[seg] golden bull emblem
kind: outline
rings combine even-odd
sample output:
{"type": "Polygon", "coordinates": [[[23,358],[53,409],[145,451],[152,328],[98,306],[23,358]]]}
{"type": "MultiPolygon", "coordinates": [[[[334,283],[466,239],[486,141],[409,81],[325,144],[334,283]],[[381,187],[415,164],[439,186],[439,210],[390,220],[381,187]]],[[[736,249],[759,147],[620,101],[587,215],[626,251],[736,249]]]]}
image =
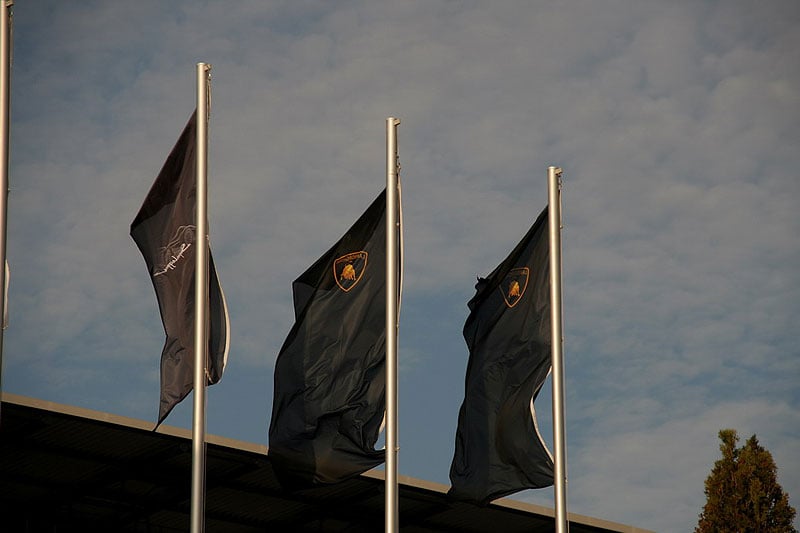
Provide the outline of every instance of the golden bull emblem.
{"type": "Polygon", "coordinates": [[[364,251],[359,251],[344,255],[335,260],[333,264],[333,269],[334,279],[339,288],[346,292],[350,291],[362,278],[366,268],[368,254],[364,251]]]}
{"type": "Polygon", "coordinates": [[[343,269],[339,280],[355,281],[356,275],[355,269],[352,264],[348,263],[343,269]]]}
{"type": "Polygon", "coordinates": [[[519,298],[520,296],[520,287],[518,281],[514,280],[511,285],[509,289],[508,296],[509,299],[514,298],[519,298]]]}
{"type": "Polygon", "coordinates": [[[499,289],[507,306],[511,308],[517,304],[523,296],[527,287],[529,276],[529,271],[528,267],[520,267],[512,269],[501,283],[499,289]]]}

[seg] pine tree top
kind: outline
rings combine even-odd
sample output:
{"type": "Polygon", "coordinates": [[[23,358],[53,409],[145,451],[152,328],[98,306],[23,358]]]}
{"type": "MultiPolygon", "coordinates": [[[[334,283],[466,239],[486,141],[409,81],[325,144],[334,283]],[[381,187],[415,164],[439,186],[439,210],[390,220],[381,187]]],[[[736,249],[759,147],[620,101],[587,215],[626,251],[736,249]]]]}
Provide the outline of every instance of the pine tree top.
{"type": "Polygon", "coordinates": [[[768,533],[798,533],[792,524],[796,513],[789,503],[788,496],[777,481],[777,467],[770,453],[760,445],[755,435],[751,436],[741,448],[736,448],[739,438],[735,429],[724,429],[719,431],[721,459],[717,460],[705,484],[706,502],[694,532],[701,533],[728,531],[768,533]]]}

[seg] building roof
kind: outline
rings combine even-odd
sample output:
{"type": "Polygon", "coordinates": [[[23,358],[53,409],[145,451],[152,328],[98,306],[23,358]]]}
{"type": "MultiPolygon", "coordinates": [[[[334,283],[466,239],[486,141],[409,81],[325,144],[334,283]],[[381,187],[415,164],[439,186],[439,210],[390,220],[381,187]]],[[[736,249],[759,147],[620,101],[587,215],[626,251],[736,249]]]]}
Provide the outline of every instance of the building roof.
{"type": "MultiPolygon", "coordinates": [[[[187,531],[189,527],[192,432],[163,425],[154,433],[152,423],[5,393],[0,408],[0,529],[7,531],[82,531],[157,532],[187,531]]],[[[262,531],[373,532],[384,528],[384,484],[382,471],[373,471],[344,482],[292,493],[283,490],[277,482],[265,446],[209,435],[207,439],[206,476],[206,531],[246,533],[262,531]]],[[[399,528],[407,533],[504,531],[509,533],[553,531],[553,509],[503,498],[485,507],[448,500],[446,486],[399,475],[399,528]]],[[[629,532],[641,533],[645,530],[580,515],[569,514],[571,533],[629,532]]]]}

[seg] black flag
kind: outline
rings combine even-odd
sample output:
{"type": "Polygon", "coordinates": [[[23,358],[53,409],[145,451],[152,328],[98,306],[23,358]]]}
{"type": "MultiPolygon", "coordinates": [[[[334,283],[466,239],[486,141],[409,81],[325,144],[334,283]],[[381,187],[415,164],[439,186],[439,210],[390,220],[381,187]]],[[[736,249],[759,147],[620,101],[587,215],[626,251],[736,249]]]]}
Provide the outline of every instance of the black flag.
{"type": "MultiPolygon", "coordinates": [[[[196,113],[191,117],[171,152],[131,226],[130,233],[143,256],[155,289],[166,337],[161,359],[161,395],[157,426],[161,424],[176,404],[183,400],[193,388],[194,356],[195,259],[196,167],[195,141],[196,137],[196,113]]],[[[229,319],[224,295],[220,286],[212,256],[209,251],[209,322],[207,375],[209,384],[217,383],[221,379],[228,352],[229,319]]]]}
{"type": "Polygon", "coordinates": [[[476,288],[476,294],[468,304],[470,312],[463,332],[470,354],[466,376],[465,397],[459,413],[454,456],[450,472],[452,487],[448,493],[455,498],[485,504],[492,500],[524,489],[545,487],[553,484],[553,460],[538,432],[533,403],[551,368],[550,291],[547,208],[545,209],[516,248],[486,279],[479,278],[476,288]]]}
{"type": "Polygon", "coordinates": [[[269,432],[269,455],[281,484],[290,488],[301,488],[322,483],[334,483],[357,475],[384,462],[384,451],[374,449],[383,419],[385,407],[385,267],[385,219],[386,195],[385,190],[335,245],[331,248],[293,283],[295,322],[279,353],[275,367],[273,408],[269,432]]]}

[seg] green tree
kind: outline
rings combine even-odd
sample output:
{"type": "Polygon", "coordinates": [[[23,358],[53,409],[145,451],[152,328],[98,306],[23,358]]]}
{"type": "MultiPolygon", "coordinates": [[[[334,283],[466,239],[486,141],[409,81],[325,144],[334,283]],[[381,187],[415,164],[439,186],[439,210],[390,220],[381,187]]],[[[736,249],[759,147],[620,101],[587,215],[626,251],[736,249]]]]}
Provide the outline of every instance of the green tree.
{"type": "Polygon", "coordinates": [[[695,533],[726,532],[783,533],[798,533],[793,524],[795,510],[789,503],[788,496],[777,482],[777,467],[769,451],[760,446],[755,435],[749,438],[741,448],[736,448],[739,438],[734,429],[722,429],[719,433],[722,458],[716,462],[705,484],[706,503],[700,516],[695,533]]]}

